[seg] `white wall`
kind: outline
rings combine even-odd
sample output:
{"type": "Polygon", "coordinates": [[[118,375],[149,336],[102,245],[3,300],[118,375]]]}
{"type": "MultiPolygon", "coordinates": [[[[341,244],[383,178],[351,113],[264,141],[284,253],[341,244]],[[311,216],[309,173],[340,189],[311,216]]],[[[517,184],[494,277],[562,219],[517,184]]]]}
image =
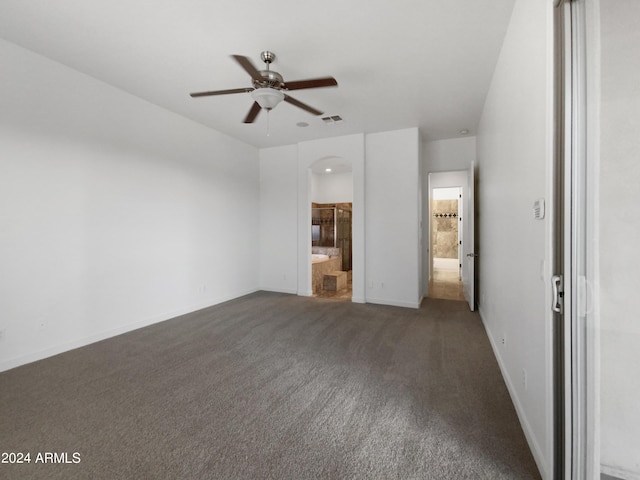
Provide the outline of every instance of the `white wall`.
{"type": "Polygon", "coordinates": [[[258,253],[255,240],[258,226],[258,150],[250,147],[0,39],[2,63],[0,109],[0,294],[0,369],[5,369],[256,290],[258,286],[258,253]]]}
{"type": "Polygon", "coordinates": [[[297,173],[298,150],[296,145],[274,148],[260,149],[260,248],[260,289],[288,293],[297,294],[298,229],[297,214],[298,209],[297,190],[297,173]]]}
{"type": "Polygon", "coordinates": [[[423,161],[425,162],[427,172],[436,172],[468,169],[476,157],[476,136],[432,141],[423,142],[423,161]]]}
{"type": "Polygon", "coordinates": [[[365,224],[366,240],[366,264],[367,302],[418,308],[422,296],[420,282],[421,278],[420,229],[420,192],[419,141],[417,128],[366,135],[366,220],[365,224]]]}
{"type": "Polygon", "coordinates": [[[637,318],[640,307],[640,282],[637,272],[637,240],[640,236],[640,190],[637,183],[640,178],[640,163],[637,156],[640,150],[640,64],[636,60],[639,54],[640,36],[638,21],[640,14],[640,3],[636,0],[600,0],[601,77],[600,82],[600,170],[598,226],[600,275],[601,403],[601,464],[604,472],[625,479],[640,479],[640,443],[638,435],[640,431],[640,323],[637,318]]]}
{"type": "MultiPolygon", "coordinates": [[[[418,132],[416,128],[365,136],[361,134],[304,142],[294,146],[265,149],[260,152],[261,186],[260,273],[261,289],[292,292],[295,286],[290,274],[297,268],[296,290],[299,295],[311,295],[311,229],[312,174],[309,167],[319,159],[336,156],[346,159],[352,166],[351,182],[353,195],[353,301],[418,307],[421,299],[420,276],[421,263],[419,241],[420,199],[419,148],[418,132]],[[295,230],[297,238],[297,248],[293,248],[290,241],[295,230]],[[297,197],[297,213],[291,206],[297,197]]],[[[339,201],[334,197],[325,197],[328,202],[339,201]]]]}
{"type": "Polygon", "coordinates": [[[353,202],[353,176],[352,172],[346,172],[342,173],[321,174],[315,173],[312,174],[312,201],[316,203],[349,203],[353,202]]]}
{"type": "Polygon", "coordinates": [[[447,187],[443,188],[438,188],[433,190],[432,197],[433,200],[459,200],[461,193],[461,187],[447,187]]]}
{"type": "Polygon", "coordinates": [[[551,317],[548,309],[549,273],[544,269],[549,256],[549,217],[542,221],[533,219],[532,209],[535,199],[548,196],[550,187],[548,179],[550,163],[550,130],[548,126],[551,73],[550,68],[552,31],[550,17],[552,3],[535,0],[517,0],[485,103],[477,134],[478,178],[478,194],[476,231],[479,236],[479,309],[529,443],[543,478],[551,478],[552,445],[551,412],[551,317]]]}

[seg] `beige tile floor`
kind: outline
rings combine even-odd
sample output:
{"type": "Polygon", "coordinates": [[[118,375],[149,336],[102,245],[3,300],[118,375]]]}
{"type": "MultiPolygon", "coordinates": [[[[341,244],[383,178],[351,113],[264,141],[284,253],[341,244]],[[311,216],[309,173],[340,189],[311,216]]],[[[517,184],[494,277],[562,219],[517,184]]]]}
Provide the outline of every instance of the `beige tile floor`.
{"type": "Polygon", "coordinates": [[[434,269],[433,276],[429,285],[429,292],[428,297],[433,298],[465,301],[462,288],[462,283],[459,278],[458,271],[442,270],[434,269]]]}
{"type": "MultiPolygon", "coordinates": [[[[464,301],[462,286],[458,272],[447,268],[443,270],[434,269],[433,277],[429,285],[429,298],[433,298],[455,300],[464,301]]],[[[329,291],[323,290],[314,296],[321,298],[329,298],[339,300],[344,300],[351,301],[352,295],[352,284],[350,278],[346,288],[339,291],[329,291]]]]}

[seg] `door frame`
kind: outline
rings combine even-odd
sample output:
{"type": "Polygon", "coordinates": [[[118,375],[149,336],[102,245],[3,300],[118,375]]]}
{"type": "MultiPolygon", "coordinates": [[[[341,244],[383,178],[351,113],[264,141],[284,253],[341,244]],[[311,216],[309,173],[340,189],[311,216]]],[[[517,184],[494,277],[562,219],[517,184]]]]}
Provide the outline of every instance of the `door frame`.
{"type": "Polygon", "coordinates": [[[476,259],[479,255],[476,251],[475,218],[475,162],[472,161],[470,167],[467,172],[466,195],[462,197],[463,203],[463,212],[462,223],[464,223],[463,230],[463,239],[462,243],[463,259],[462,265],[467,266],[462,271],[462,283],[464,296],[468,303],[471,311],[476,311],[477,301],[476,285],[477,277],[475,273],[476,267],[476,259]]]}
{"type": "MultiPolygon", "coordinates": [[[[428,225],[428,279],[426,286],[427,290],[426,294],[428,295],[428,287],[433,277],[433,253],[432,238],[431,219],[432,215],[431,208],[431,204],[433,197],[433,190],[439,188],[460,188],[462,196],[462,203],[464,209],[464,203],[469,196],[469,188],[468,184],[469,170],[457,170],[437,172],[429,172],[427,176],[428,192],[428,204],[426,210],[429,216],[428,221],[424,222],[428,225]]],[[[468,220],[465,212],[460,223],[459,229],[464,232],[468,227],[468,220]]],[[[466,268],[464,260],[462,263],[462,269],[466,268]]],[[[464,251],[466,246],[462,245],[464,251]]],[[[464,269],[461,273],[464,275],[464,269]]]]}
{"type": "Polygon", "coordinates": [[[564,297],[559,299],[562,306],[561,311],[554,314],[554,478],[575,480],[599,477],[599,463],[595,440],[597,403],[593,359],[597,357],[597,345],[593,338],[594,329],[587,328],[590,315],[588,296],[591,272],[587,270],[589,245],[587,234],[589,213],[587,191],[590,185],[587,180],[588,168],[586,157],[587,150],[586,39],[585,0],[554,0],[554,65],[555,75],[554,88],[555,120],[554,177],[554,241],[553,272],[562,279],[564,297]]]}

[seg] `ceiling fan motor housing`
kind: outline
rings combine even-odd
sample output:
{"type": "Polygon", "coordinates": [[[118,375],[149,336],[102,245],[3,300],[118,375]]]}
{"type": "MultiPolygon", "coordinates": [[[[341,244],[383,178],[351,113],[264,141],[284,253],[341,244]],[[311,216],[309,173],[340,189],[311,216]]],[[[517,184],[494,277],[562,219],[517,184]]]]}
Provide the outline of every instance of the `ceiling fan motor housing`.
{"type": "Polygon", "coordinates": [[[263,78],[262,81],[253,80],[253,84],[254,88],[263,88],[268,87],[270,88],[281,89],[283,85],[284,81],[282,76],[277,72],[270,70],[262,70],[259,72],[263,78]]]}

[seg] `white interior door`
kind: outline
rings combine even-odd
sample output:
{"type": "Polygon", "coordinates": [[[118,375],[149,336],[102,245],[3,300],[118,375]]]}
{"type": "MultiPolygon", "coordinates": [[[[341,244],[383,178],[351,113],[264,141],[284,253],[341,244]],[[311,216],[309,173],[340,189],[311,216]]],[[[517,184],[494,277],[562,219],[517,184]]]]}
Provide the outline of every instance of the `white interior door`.
{"type": "Polygon", "coordinates": [[[469,305],[471,311],[475,311],[475,260],[477,255],[475,251],[474,214],[474,164],[473,161],[468,172],[467,181],[466,196],[463,196],[463,215],[462,222],[464,226],[462,246],[464,263],[463,262],[462,274],[463,294],[469,305]]]}

